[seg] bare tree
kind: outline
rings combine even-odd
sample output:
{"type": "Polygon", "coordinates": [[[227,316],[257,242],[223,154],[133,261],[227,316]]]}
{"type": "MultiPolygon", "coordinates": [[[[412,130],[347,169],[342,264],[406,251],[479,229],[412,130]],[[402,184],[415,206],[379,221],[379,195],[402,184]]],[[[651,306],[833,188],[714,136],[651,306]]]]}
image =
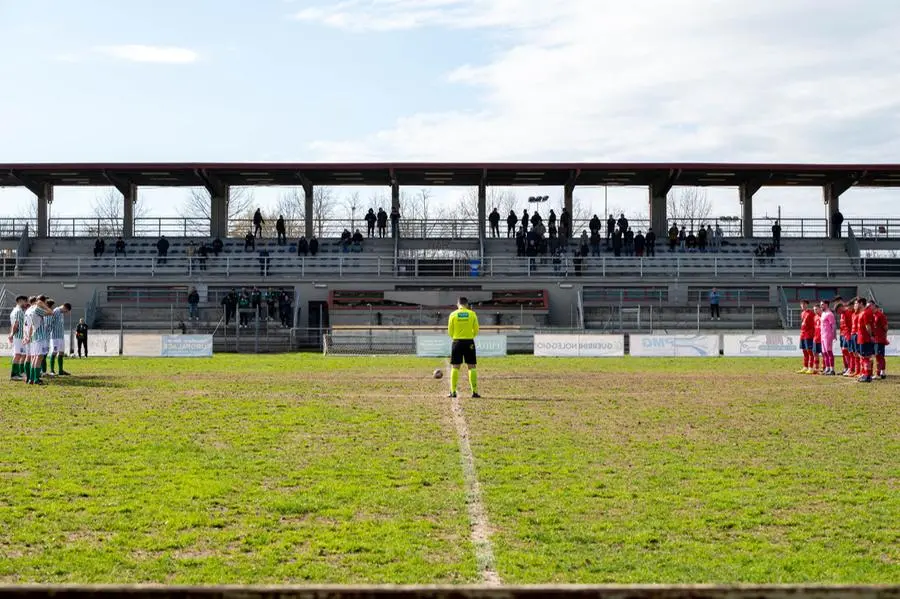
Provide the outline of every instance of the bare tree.
{"type": "Polygon", "coordinates": [[[697,187],[689,187],[671,191],[667,198],[667,213],[668,219],[673,220],[679,224],[686,226],[690,230],[694,230],[708,221],[712,210],[711,205],[705,190],[697,187]]]}
{"type": "Polygon", "coordinates": [[[328,187],[318,186],[313,188],[313,220],[315,232],[319,238],[323,237],[327,234],[337,237],[339,234],[327,228],[333,216],[337,206],[337,202],[332,189],[328,187]]]}
{"type": "MultiPolygon", "coordinates": [[[[87,234],[91,236],[114,237],[123,235],[124,215],[124,197],[117,191],[111,188],[105,194],[95,197],[92,203],[92,218],[97,221],[88,226],[87,234]]],[[[149,213],[146,206],[139,198],[135,203],[133,213],[135,219],[144,217],[149,213]]]]}
{"type": "Polygon", "coordinates": [[[297,237],[304,235],[305,211],[305,196],[300,188],[290,188],[281,194],[276,202],[274,211],[277,216],[284,216],[286,223],[286,235],[289,237],[297,237]]]}
{"type": "MultiPolygon", "coordinates": [[[[227,218],[229,235],[233,235],[233,229],[246,229],[247,223],[232,223],[232,221],[243,219],[249,210],[252,220],[252,215],[255,198],[252,191],[245,188],[231,188],[229,194],[228,213],[227,218]]],[[[204,228],[204,221],[208,222],[211,218],[211,198],[207,189],[191,189],[179,211],[181,217],[187,219],[197,219],[200,229],[204,228]]],[[[204,230],[208,230],[208,224],[204,230]]]]}
{"type": "MultiPolygon", "coordinates": [[[[496,207],[504,221],[510,211],[516,211],[518,204],[518,198],[514,190],[491,187],[486,189],[486,211],[488,215],[496,207]]],[[[463,220],[475,220],[479,217],[477,213],[478,205],[478,189],[472,189],[464,194],[460,201],[449,210],[448,217],[463,220]]]]}
{"type": "Polygon", "coordinates": [[[351,233],[356,229],[356,222],[357,214],[361,207],[360,193],[354,192],[345,197],[342,203],[344,208],[344,217],[349,221],[351,233]]]}
{"type": "Polygon", "coordinates": [[[400,210],[402,217],[400,223],[401,235],[405,237],[445,237],[452,236],[453,232],[449,223],[447,212],[442,206],[434,205],[431,192],[426,188],[421,188],[414,192],[402,192],[400,199],[400,210]]]}

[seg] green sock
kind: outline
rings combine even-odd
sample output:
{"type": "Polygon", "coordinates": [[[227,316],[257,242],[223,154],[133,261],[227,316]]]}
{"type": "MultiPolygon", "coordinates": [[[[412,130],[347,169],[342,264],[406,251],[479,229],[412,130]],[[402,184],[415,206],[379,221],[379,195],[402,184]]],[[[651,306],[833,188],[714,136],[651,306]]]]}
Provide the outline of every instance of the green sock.
{"type": "Polygon", "coordinates": [[[55,370],[56,357],[55,354],[51,354],[50,357],[50,369],[49,367],[50,372],[54,372],[55,370]]]}
{"type": "Polygon", "coordinates": [[[11,376],[15,378],[18,374],[18,364],[14,362],[12,363],[11,376]]]}
{"type": "Polygon", "coordinates": [[[468,372],[468,376],[472,393],[477,393],[478,388],[477,385],[477,370],[469,369],[468,372]]]}
{"type": "Polygon", "coordinates": [[[60,353],[58,357],[58,361],[59,371],[60,373],[64,371],[63,367],[64,353],[60,353]]]}
{"type": "Polygon", "coordinates": [[[27,360],[26,362],[22,364],[22,368],[27,380],[31,380],[31,366],[30,364],[27,360]]]}
{"type": "Polygon", "coordinates": [[[451,368],[450,384],[451,388],[451,393],[456,393],[458,385],[459,377],[459,368],[451,368]]]}
{"type": "MultiPolygon", "coordinates": [[[[41,367],[38,367],[33,369],[34,374],[35,378],[35,382],[40,382],[41,380],[41,376],[43,371],[41,367]]],[[[44,361],[42,365],[45,366],[46,362],[44,361]]]]}
{"type": "Polygon", "coordinates": [[[42,356],[42,359],[40,367],[40,372],[42,373],[47,371],[47,363],[46,356],[42,356]]]}

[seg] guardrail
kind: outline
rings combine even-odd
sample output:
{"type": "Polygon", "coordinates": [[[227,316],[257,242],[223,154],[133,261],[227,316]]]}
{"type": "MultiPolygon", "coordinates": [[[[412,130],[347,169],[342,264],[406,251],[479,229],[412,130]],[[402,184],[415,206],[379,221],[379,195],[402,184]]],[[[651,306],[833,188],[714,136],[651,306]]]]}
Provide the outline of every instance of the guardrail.
{"type": "MultiPolygon", "coordinates": [[[[739,276],[754,279],[788,278],[792,279],[866,276],[866,259],[823,257],[802,258],[784,257],[765,258],[700,255],[669,257],[528,258],[440,259],[326,255],[309,258],[274,256],[266,258],[250,256],[209,258],[204,263],[198,258],[179,257],[162,260],[155,257],[29,257],[16,260],[14,268],[3,262],[0,273],[4,277],[51,277],[55,279],[101,277],[117,279],[159,277],[181,279],[193,277],[312,278],[392,277],[397,279],[430,277],[459,279],[517,277],[548,279],[556,281],[568,278],[681,278],[710,279],[727,276],[739,276]]],[[[879,271],[882,276],[893,274],[879,271]]]]}

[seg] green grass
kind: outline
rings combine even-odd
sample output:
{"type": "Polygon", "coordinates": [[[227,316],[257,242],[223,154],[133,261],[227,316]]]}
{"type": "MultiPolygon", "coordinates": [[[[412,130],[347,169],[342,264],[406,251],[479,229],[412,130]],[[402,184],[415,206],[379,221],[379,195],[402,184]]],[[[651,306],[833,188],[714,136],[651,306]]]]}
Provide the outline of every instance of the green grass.
{"type": "MultiPolygon", "coordinates": [[[[302,583],[307,582],[477,583],[457,440],[443,383],[428,376],[439,361],[411,358],[352,359],[304,355],[276,357],[219,356],[211,360],[72,360],[66,365],[78,376],[38,389],[4,383],[0,405],[0,582],[302,583]]],[[[794,375],[795,360],[653,359],[579,360],[514,357],[484,362],[479,372],[484,400],[463,400],[500,575],[505,582],[900,582],[900,385],[893,379],[864,387],[849,381],[794,375]]]]}

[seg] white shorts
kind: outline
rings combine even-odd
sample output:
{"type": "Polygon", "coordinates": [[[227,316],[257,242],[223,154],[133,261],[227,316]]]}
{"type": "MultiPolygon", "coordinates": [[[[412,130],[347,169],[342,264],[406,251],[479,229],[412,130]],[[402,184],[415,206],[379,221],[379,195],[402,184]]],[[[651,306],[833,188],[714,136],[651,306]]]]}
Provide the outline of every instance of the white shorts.
{"type": "Polygon", "coordinates": [[[14,356],[21,355],[25,353],[25,347],[22,339],[15,339],[14,337],[12,347],[12,353],[14,356]]]}
{"type": "Polygon", "coordinates": [[[65,353],[65,339],[52,339],[51,342],[51,352],[54,353],[60,352],[65,353]]]}

